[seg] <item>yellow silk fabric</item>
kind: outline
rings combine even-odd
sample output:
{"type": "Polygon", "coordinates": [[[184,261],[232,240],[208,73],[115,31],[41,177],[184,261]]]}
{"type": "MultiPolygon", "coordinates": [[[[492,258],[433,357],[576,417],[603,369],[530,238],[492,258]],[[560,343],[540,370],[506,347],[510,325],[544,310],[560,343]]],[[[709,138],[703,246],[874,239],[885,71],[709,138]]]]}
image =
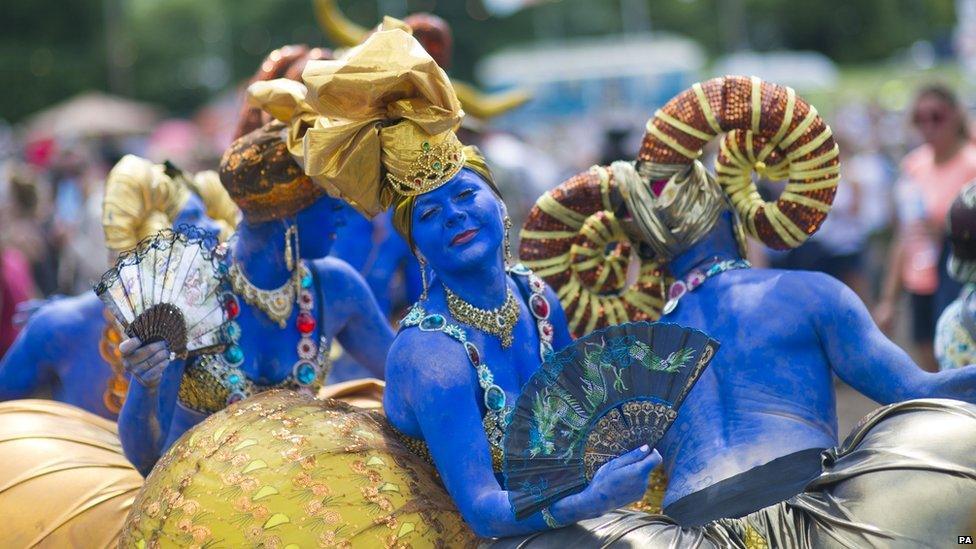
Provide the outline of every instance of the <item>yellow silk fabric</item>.
{"type": "Polygon", "coordinates": [[[189,199],[188,189],[165,174],[163,166],[133,155],[125,155],[110,171],[105,184],[103,204],[102,223],[107,247],[114,251],[119,252],[133,248],[140,240],[168,227],[189,199]]]}
{"type": "Polygon", "coordinates": [[[476,541],[430,466],[404,448],[382,416],[332,400],[320,401],[286,391],[267,391],[213,414],[178,440],[153,469],[127,520],[121,546],[132,547],[218,546],[223,547],[467,547],[476,541]]]}
{"type": "Polygon", "coordinates": [[[143,483],[142,477],[129,463],[123,454],[115,423],[70,405],[47,400],[18,400],[0,403],[0,516],[3,520],[0,536],[3,547],[117,547],[119,535],[127,513],[143,483]]]}
{"type": "MultiPolygon", "coordinates": [[[[321,115],[305,135],[304,163],[306,172],[316,181],[326,180],[360,211],[370,216],[380,213],[392,203],[395,194],[384,179],[384,171],[400,178],[408,178],[414,164],[423,152],[422,146],[425,142],[435,149],[446,143],[448,148],[461,148],[454,131],[464,113],[446,74],[414,38],[400,29],[378,31],[338,61],[309,61],[302,76],[308,86],[307,102],[321,115]]],[[[455,174],[445,174],[444,183],[455,174]]]]}

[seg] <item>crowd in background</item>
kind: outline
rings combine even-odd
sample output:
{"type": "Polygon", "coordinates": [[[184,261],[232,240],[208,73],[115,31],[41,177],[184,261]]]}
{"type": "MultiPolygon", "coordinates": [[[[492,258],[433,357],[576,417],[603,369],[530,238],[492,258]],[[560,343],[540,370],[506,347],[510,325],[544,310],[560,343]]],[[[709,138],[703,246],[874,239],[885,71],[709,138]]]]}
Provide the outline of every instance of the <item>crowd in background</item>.
{"type": "MultiPolygon", "coordinates": [[[[786,253],[769,253],[755,246],[754,263],[774,267],[823,271],[841,280],[855,290],[873,312],[878,323],[914,354],[917,361],[928,370],[936,368],[931,346],[938,313],[958,294],[960,287],[945,275],[945,217],[950,203],[964,184],[976,178],[976,149],[966,123],[968,98],[958,97],[949,87],[933,84],[920,89],[914,102],[904,111],[887,111],[871,101],[846,102],[827,114],[841,148],[842,180],[830,216],[819,232],[805,245],[786,253]]],[[[5,319],[12,317],[16,302],[31,298],[85,292],[108,266],[100,222],[102,182],[109,169],[126,152],[171,158],[191,169],[213,168],[220,153],[220,139],[177,150],[154,151],[148,139],[102,137],[26,142],[5,131],[0,170],[0,218],[3,271],[2,304],[5,319]]],[[[481,125],[465,128],[467,141],[480,145],[494,165],[512,217],[518,227],[538,195],[590,165],[631,157],[638,146],[644,125],[602,121],[596,129],[590,121],[560,124],[540,142],[530,142],[512,133],[491,130],[481,125]]],[[[772,198],[782,189],[782,182],[761,181],[761,191],[772,198]]],[[[0,351],[13,339],[13,324],[4,322],[0,351]]]]}

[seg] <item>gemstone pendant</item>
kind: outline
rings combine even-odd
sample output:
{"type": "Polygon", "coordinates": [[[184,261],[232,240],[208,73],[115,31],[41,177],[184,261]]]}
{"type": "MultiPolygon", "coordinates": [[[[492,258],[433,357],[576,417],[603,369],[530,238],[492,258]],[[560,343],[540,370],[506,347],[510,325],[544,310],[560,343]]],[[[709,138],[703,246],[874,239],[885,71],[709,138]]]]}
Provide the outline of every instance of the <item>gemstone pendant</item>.
{"type": "Polygon", "coordinates": [[[432,314],[427,316],[421,321],[419,326],[422,331],[434,331],[441,330],[446,323],[445,317],[439,314],[432,314]]]}
{"type": "Polygon", "coordinates": [[[310,334],[315,328],[316,322],[310,313],[303,311],[298,316],[296,320],[296,326],[299,332],[304,335],[310,334]]]}
{"type": "Polygon", "coordinates": [[[538,319],[547,319],[550,313],[550,309],[548,301],[540,294],[535,294],[531,296],[529,303],[530,308],[534,316],[538,319]]]}
{"type": "Polygon", "coordinates": [[[465,342],[464,347],[467,353],[469,359],[472,364],[476,367],[481,364],[480,356],[480,352],[474,344],[470,342],[465,342]]]}
{"type": "Polygon", "coordinates": [[[305,386],[311,385],[317,379],[317,369],[311,362],[300,361],[295,365],[293,373],[296,380],[300,385],[305,386]]]}
{"type": "Polygon", "coordinates": [[[683,281],[678,280],[673,283],[669,291],[669,299],[674,300],[678,299],[686,293],[688,289],[686,285],[683,281]]]}
{"type": "Polygon", "coordinates": [[[506,399],[506,396],[503,390],[497,385],[493,384],[485,390],[484,399],[485,405],[489,410],[498,411],[504,408],[506,399]]]}
{"type": "Polygon", "coordinates": [[[224,308],[228,319],[236,319],[240,312],[240,304],[235,295],[230,293],[226,293],[223,300],[224,308]]]}
{"type": "Polygon", "coordinates": [[[242,363],[244,358],[243,350],[237,344],[231,344],[223,353],[223,357],[231,366],[236,366],[242,363]]]}

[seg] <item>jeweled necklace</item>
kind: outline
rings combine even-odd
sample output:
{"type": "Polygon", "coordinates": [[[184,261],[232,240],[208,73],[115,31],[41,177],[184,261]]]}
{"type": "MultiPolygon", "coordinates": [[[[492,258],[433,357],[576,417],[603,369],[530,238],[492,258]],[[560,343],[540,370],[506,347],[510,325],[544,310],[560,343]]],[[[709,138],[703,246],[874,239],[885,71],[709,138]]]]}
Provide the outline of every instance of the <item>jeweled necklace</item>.
{"type": "MultiPolygon", "coordinates": [[[[468,340],[466,332],[461,326],[449,323],[444,315],[434,313],[428,314],[419,302],[414,304],[408,313],[400,322],[402,327],[417,327],[423,331],[440,331],[463,345],[470,364],[475,368],[478,382],[482,390],[486,413],[483,419],[483,426],[492,452],[493,460],[500,463],[503,450],[502,443],[513,407],[507,404],[507,396],[503,389],[494,382],[493,374],[487,363],[482,360],[484,356],[474,343],[468,340]]],[[[552,343],[554,335],[554,329],[549,319],[551,309],[545,294],[545,285],[543,280],[519,263],[507,269],[511,274],[528,277],[530,291],[529,304],[530,311],[536,320],[540,343],[539,347],[540,361],[544,362],[553,351],[552,343]]],[[[514,300],[514,294],[509,289],[509,294],[514,300]]]]}
{"type": "Polygon", "coordinates": [[[519,318],[520,310],[516,297],[510,288],[506,288],[506,299],[502,305],[493,309],[484,309],[476,307],[457,295],[444,284],[444,287],[448,308],[452,316],[461,323],[469,325],[500,339],[503,348],[509,348],[513,341],[512,332],[519,318]]]}
{"type": "Polygon", "coordinates": [[[744,259],[722,259],[717,257],[713,257],[698,264],[683,276],[671,284],[668,294],[668,299],[662,311],[664,315],[668,314],[674,311],[682,297],[688,293],[695,290],[711,277],[730,270],[746,269],[751,267],[751,263],[744,259]]]}
{"type": "MultiPolygon", "coordinates": [[[[296,277],[291,277],[280,287],[268,291],[257,287],[247,278],[238,262],[233,262],[229,269],[228,274],[234,292],[242,296],[247,303],[258,308],[283,329],[291,315],[294,303],[298,297],[299,291],[296,277]]],[[[304,263],[301,263],[301,277],[310,276],[304,263]]]]}
{"type": "Polygon", "coordinates": [[[259,390],[281,387],[291,387],[299,391],[313,394],[324,381],[330,370],[329,357],[330,342],[323,332],[317,344],[312,335],[318,325],[312,313],[315,304],[312,273],[305,263],[301,261],[300,266],[302,275],[297,284],[299,288],[297,300],[299,312],[294,323],[300,336],[297,346],[298,357],[289,374],[284,380],[271,386],[260,386],[251,381],[239,368],[244,361],[244,352],[238,344],[241,334],[241,327],[235,320],[241,311],[236,295],[228,293],[223,296],[224,309],[230,322],[226,325],[224,334],[229,343],[228,347],[219,357],[220,364],[204,364],[222,383],[228,391],[227,405],[252,395],[259,390]]]}

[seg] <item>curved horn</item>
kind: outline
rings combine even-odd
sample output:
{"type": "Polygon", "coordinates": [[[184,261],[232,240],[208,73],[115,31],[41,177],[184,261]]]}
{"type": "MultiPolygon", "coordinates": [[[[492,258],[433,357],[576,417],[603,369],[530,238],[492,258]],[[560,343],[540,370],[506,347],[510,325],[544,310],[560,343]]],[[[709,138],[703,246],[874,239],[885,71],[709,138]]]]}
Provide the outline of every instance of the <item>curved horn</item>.
{"type": "Polygon", "coordinates": [[[452,80],[455,91],[464,111],[468,114],[482,120],[487,120],[519,107],[529,101],[533,97],[528,91],[518,89],[494,94],[486,94],[477,89],[473,85],[457,80],[452,80]]]}
{"type": "Polygon", "coordinates": [[[637,163],[682,165],[691,163],[698,157],[704,144],[720,134],[725,134],[716,168],[717,180],[744,221],[747,231],[773,249],[787,249],[798,246],[818,229],[826,217],[833,200],[839,178],[838,149],[829,127],[812,106],[801,98],[790,88],[762,81],[756,77],[726,76],[694,85],[671,100],[649,120],[637,163]],[[766,172],[766,165],[773,166],[768,175],[787,175],[790,181],[776,202],[763,202],[751,178],[752,171],[766,172]]]}
{"type": "Polygon", "coordinates": [[[313,0],[313,6],[317,21],[325,34],[340,47],[352,47],[358,45],[366,38],[370,31],[366,28],[360,26],[348,19],[340,10],[335,0],[313,0]]]}
{"type": "Polygon", "coordinates": [[[627,283],[633,245],[613,210],[612,198],[617,186],[612,168],[595,166],[589,170],[576,175],[541,196],[531,210],[520,234],[520,260],[548,282],[556,292],[565,312],[571,333],[577,338],[596,329],[625,322],[659,319],[664,302],[664,282],[658,262],[640,259],[637,280],[627,283]]]}

